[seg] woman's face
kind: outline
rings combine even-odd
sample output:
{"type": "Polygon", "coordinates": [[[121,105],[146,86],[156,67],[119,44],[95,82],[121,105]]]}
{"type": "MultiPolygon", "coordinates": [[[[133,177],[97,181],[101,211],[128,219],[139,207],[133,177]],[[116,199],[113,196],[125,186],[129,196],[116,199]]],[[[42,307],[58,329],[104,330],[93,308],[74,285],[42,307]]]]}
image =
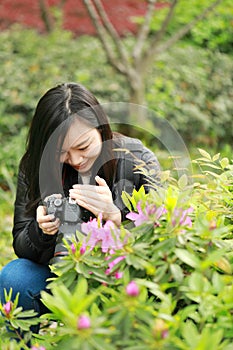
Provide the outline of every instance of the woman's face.
{"type": "Polygon", "coordinates": [[[84,174],[90,171],[95,161],[99,156],[101,152],[102,146],[102,141],[100,132],[83,121],[78,117],[72,124],[69,129],[64,140],[61,151],[60,160],[62,163],[66,163],[82,174],[84,174]]]}

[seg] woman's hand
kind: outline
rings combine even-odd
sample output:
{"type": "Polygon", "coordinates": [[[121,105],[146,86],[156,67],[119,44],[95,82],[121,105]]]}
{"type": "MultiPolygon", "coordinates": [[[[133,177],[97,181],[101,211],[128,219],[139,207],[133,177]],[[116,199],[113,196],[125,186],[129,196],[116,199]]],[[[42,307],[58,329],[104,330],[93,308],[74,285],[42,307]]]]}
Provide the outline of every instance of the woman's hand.
{"type": "Polygon", "coordinates": [[[77,204],[90,211],[97,217],[101,212],[104,220],[110,220],[114,222],[118,226],[120,226],[121,220],[121,213],[119,209],[114,205],[111,192],[106,182],[103,178],[102,179],[97,175],[95,179],[99,186],[91,185],[73,185],[73,187],[70,191],[70,197],[75,200],[76,200],[77,204]]]}
{"type": "MultiPolygon", "coordinates": [[[[51,235],[55,235],[58,231],[60,225],[60,221],[57,217],[55,220],[55,216],[51,214],[48,215],[46,211],[46,207],[42,205],[41,205],[39,206],[38,206],[36,214],[36,219],[38,223],[39,229],[40,227],[44,234],[51,235]]],[[[61,195],[55,195],[53,196],[61,197],[61,195]]]]}

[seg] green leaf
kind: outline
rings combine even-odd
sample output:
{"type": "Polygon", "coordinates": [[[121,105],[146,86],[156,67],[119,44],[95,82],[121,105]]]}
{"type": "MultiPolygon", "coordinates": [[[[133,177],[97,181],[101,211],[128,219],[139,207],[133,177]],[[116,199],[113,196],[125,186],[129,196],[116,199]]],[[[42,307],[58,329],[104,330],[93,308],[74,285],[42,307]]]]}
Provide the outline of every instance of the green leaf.
{"type": "Polygon", "coordinates": [[[171,264],[170,267],[171,274],[172,274],[176,281],[181,282],[182,282],[182,281],[184,277],[183,271],[181,267],[177,264],[171,264]]]}
{"type": "Polygon", "coordinates": [[[229,162],[228,158],[224,157],[226,158],[224,158],[220,160],[220,164],[222,168],[223,169],[227,168],[229,166],[229,162]]]}
{"type": "Polygon", "coordinates": [[[204,165],[214,169],[220,170],[222,168],[218,166],[213,163],[207,163],[207,161],[204,165]]]}
{"type": "Polygon", "coordinates": [[[180,189],[183,189],[187,186],[188,182],[188,178],[186,174],[184,174],[179,178],[178,183],[178,185],[180,189]]]}
{"type": "Polygon", "coordinates": [[[213,330],[209,328],[205,327],[202,332],[198,343],[195,349],[196,350],[210,350],[208,349],[214,350],[218,350],[219,348],[219,346],[223,336],[223,330],[221,329],[215,330],[213,333],[213,330]]]}
{"type": "Polygon", "coordinates": [[[217,161],[219,159],[220,155],[220,153],[218,153],[213,156],[213,161],[217,161]]]}
{"type": "Polygon", "coordinates": [[[188,285],[190,289],[190,291],[194,292],[201,293],[204,291],[210,290],[211,288],[211,286],[207,279],[200,273],[198,272],[193,272],[190,276],[188,280],[188,285]]]}
{"type": "Polygon", "coordinates": [[[189,321],[187,322],[182,324],[182,329],[181,331],[182,335],[186,341],[190,348],[190,350],[192,349],[196,349],[197,343],[198,345],[198,340],[199,336],[197,328],[193,322],[189,321]]]}
{"type": "Polygon", "coordinates": [[[121,196],[122,198],[122,200],[124,204],[129,211],[132,211],[132,206],[131,197],[127,192],[123,191],[121,196]]]}
{"type": "Polygon", "coordinates": [[[206,151],[200,148],[198,148],[199,151],[201,155],[205,158],[209,160],[212,160],[211,155],[206,151]]]}
{"type": "Polygon", "coordinates": [[[94,348],[94,349],[99,350],[114,350],[116,349],[115,345],[108,344],[103,340],[105,339],[101,338],[100,339],[96,337],[92,337],[89,341],[91,345],[92,344],[94,348]]]}
{"type": "Polygon", "coordinates": [[[190,266],[194,268],[200,268],[201,264],[201,262],[199,258],[195,255],[186,250],[177,248],[176,250],[175,248],[175,253],[178,258],[185,263],[190,266]]]}
{"type": "Polygon", "coordinates": [[[88,285],[87,280],[81,276],[79,276],[78,282],[74,292],[74,294],[77,294],[81,300],[87,293],[88,287],[88,285]]]}

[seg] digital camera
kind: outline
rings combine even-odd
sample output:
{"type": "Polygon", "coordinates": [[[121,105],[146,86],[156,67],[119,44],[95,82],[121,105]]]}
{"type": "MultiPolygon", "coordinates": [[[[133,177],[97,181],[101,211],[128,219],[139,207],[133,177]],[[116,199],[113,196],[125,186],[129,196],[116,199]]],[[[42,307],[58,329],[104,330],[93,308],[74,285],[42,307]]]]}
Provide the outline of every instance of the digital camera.
{"type": "Polygon", "coordinates": [[[50,262],[51,264],[57,262],[59,259],[59,257],[67,255],[67,250],[63,242],[63,238],[65,238],[67,242],[71,242],[73,238],[77,239],[76,232],[77,230],[81,231],[81,223],[84,221],[81,219],[82,213],[81,209],[75,201],[70,198],[58,198],[54,196],[49,196],[45,203],[47,210],[47,214],[54,214],[55,218],[59,218],[60,222],[59,230],[58,232],[56,245],[54,254],[54,258],[52,258],[50,262]]]}
{"type": "Polygon", "coordinates": [[[73,233],[76,231],[76,227],[81,221],[82,223],[81,216],[81,209],[75,201],[70,198],[58,198],[54,196],[49,196],[46,202],[47,210],[47,214],[52,214],[56,217],[54,218],[59,218],[61,223],[60,227],[60,231],[64,233],[73,233]]]}

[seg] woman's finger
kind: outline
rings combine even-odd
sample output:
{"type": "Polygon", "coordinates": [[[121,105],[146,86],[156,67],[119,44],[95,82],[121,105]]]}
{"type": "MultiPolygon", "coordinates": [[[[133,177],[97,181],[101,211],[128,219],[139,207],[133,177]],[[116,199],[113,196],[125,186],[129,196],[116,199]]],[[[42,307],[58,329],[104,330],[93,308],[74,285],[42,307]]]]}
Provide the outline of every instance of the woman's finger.
{"type": "Polygon", "coordinates": [[[103,186],[109,188],[105,180],[102,178],[98,176],[96,176],[95,179],[99,186],[103,186]]]}

